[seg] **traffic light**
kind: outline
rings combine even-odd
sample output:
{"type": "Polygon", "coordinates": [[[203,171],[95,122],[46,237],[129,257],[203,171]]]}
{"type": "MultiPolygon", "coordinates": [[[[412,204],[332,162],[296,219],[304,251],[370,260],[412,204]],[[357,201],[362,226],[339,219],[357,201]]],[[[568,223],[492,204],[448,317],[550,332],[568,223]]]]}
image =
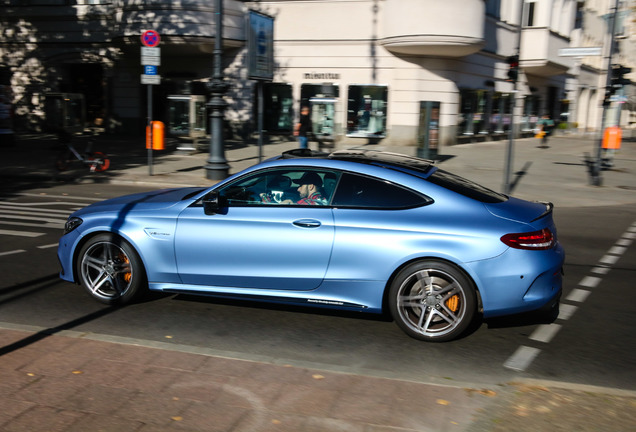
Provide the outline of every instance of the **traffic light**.
{"type": "Polygon", "coordinates": [[[507,74],[508,78],[506,81],[515,83],[516,82],[518,78],[519,66],[519,57],[518,55],[515,55],[507,57],[507,62],[509,66],[509,68],[507,74]]]}
{"type": "Polygon", "coordinates": [[[612,65],[611,83],[611,87],[617,89],[632,82],[628,79],[623,76],[630,73],[632,69],[628,67],[625,67],[621,65],[612,65]]]}

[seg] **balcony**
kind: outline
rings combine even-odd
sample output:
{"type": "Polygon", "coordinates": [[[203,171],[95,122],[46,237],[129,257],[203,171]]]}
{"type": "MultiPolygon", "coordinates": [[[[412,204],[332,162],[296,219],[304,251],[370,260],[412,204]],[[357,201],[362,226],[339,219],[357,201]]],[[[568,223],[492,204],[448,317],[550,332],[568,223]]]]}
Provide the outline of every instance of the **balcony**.
{"type": "Polygon", "coordinates": [[[574,64],[573,57],[560,57],[558,53],[560,49],[569,47],[569,38],[561,36],[551,31],[547,28],[524,28],[522,31],[520,55],[520,64],[522,69],[528,74],[538,76],[547,77],[566,73],[574,64]]]}
{"type": "Polygon", "coordinates": [[[443,1],[401,0],[386,0],[382,13],[384,25],[383,33],[379,43],[392,53],[411,55],[445,57],[461,57],[477,52],[484,46],[485,10],[484,0],[447,0],[443,1]]]}

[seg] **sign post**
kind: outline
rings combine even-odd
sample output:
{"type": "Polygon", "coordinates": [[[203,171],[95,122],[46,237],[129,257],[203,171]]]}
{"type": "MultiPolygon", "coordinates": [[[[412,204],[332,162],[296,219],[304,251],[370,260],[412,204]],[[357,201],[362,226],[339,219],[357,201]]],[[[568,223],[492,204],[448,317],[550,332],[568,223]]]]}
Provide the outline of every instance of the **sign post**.
{"type": "Polygon", "coordinates": [[[160,34],[154,30],[145,30],[141,36],[141,41],[144,46],[141,49],[141,63],[144,68],[144,74],[141,75],[141,83],[147,85],[147,138],[149,146],[147,142],[147,148],[149,175],[153,176],[153,130],[152,119],[153,115],[152,110],[152,85],[160,85],[161,79],[157,69],[160,64],[160,48],[158,48],[160,41],[160,34]]]}
{"type": "Polygon", "coordinates": [[[259,162],[262,161],[263,133],[263,81],[273,81],[274,62],[273,51],[273,44],[274,18],[256,11],[250,10],[248,16],[248,72],[249,78],[256,81],[258,93],[258,120],[259,138],[258,142],[259,152],[259,162]]]}

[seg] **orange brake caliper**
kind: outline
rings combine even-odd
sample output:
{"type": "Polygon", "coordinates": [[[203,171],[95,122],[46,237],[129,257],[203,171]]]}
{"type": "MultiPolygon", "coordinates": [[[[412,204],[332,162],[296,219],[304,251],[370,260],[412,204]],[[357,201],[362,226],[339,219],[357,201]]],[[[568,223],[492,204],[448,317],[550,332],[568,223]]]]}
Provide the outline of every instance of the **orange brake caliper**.
{"type": "Polygon", "coordinates": [[[459,305],[459,297],[458,295],[454,295],[448,299],[445,303],[448,308],[454,313],[458,311],[459,305]]]}

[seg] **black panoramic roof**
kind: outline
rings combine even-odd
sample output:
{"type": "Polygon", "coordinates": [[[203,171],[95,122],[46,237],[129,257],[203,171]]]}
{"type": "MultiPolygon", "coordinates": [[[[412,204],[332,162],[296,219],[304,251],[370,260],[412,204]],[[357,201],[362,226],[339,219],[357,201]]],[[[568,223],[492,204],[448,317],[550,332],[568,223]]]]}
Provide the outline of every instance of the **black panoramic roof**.
{"type": "Polygon", "coordinates": [[[308,149],[294,149],[283,153],[281,157],[284,159],[293,158],[318,158],[351,161],[367,164],[381,165],[396,168],[412,170],[423,173],[427,173],[433,165],[434,161],[424,159],[402,154],[382,151],[361,149],[352,149],[336,151],[331,153],[321,152],[308,149]]]}

